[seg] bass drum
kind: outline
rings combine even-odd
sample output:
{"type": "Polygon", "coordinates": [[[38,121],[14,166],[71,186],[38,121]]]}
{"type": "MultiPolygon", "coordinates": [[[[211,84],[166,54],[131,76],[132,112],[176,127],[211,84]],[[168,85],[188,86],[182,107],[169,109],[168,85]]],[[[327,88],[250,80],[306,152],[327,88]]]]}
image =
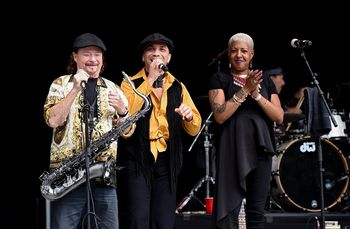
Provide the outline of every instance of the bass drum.
{"type": "MultiPolygon", "coordinates": [[[[298,139],[282,144],[278,147],[278,154],[273,157],[272,172],[273,179],[271,186],[271,195],[276,202],[286,209],[294,211],[299,210],[313,212],[317,212],[321,210],[320,193],[320,177],[317,147],[319,140],[316,138],[305,137],[302,139],[298,139]]],[[[321,142],[323,159],[323,170],[324,168],[323,179],[324,205],[325,210],[331,208],[340,202],[346,191],[349,184],[349,170],[347,162],[345,158],[338,148],[334,144],[327,140],[321,138],[321,142]]]]}

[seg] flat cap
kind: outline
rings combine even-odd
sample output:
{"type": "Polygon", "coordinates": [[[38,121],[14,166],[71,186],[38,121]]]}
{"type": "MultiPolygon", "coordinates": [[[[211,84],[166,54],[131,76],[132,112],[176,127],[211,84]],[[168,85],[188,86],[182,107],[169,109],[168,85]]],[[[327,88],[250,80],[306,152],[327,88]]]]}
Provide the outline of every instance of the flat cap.
{"type": "Polygon", "coordinates": [[[75,38],[74,42],[73,43],[73,50],[76,51],[77,49],[86,47],[91,46],[95,46],[102,49],[105,53],[106,49],[106,47],[102,40],[97,36],[91,33],[84,33],[75,38]]]}
{"type": "Polygon", "coordinates": [[[138,47],[139,53],[141,53],[142,54],[146,48],[150,45],[154,43],[165,43],[167,46],[170,52],[172,52],[174,47],[173,41],[163,35],[159,33],[152,33],[144,38],[140,43],[138,47]]]}

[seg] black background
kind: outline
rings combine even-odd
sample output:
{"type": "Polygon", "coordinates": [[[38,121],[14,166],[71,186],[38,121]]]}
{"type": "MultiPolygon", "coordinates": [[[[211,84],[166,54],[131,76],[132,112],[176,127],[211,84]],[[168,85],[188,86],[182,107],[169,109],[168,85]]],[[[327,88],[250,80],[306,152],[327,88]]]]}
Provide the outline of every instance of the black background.
{"type": "MultiPolygon", "coordinates": [[[[241,6],[218,2],[208,4],[202,3],[196,7],[167,5],[149,2],[146,8],[136,3],[131,7],[96,3],[85,4],[83,8],[73,8],[69,5],[40,5],[47,10],[25,10],[29,5],[21,5],[23,13],[15,11],[10,17],[3,19],[5,29],[3,35],[7,42],[2,43],[5,51],[9,54],[5,87],[12,92],[4,95],[4,125],[8,127],[4,144],[9,145],[10,140],[16,144],[10,144],[11,151],[2,152],[10,159],[5,161],[6,179],[3,184],[8,193],[3,198],[6,218],[14,227],[21,225],[31,228],[43,228],[44,216],[44,202],[39,191],[39,176],[49,165],[49,150],[52,130],[45,125],[43,118],[43,106],[50,85],[53,80],[64,73],[74,38],[81,33],[89,32],[97,34],[107,45],[107,68],[104,76],[119,84],[122,79],[121,70],[133,76],[141,67],[141,58],[137,53],[137,45],[148,33],[159,32],[174,40],[175,48],[169,69],[177,78],[185,83],[202,114],[203,121],[207,118],[210,111],[206,100],[208,76],[217,70],[217,65],[208,66],[212,59],[227,48],[227,42],[234,33],[243,32],[250,34],[255,42],[254,68],[265,69],[278,66],[284,67],[286,84],[281,96],[282,100],[289,97],[300,85],[309,85],[312,80],[311,75],[299,50],[291,47],[290,43],[293,38],[312,40],[313,45],[305,50],[305,54],[313,71],[317,75],[321,88],[334,99],[336,109],[349,110],[349,79],[348,58],[349,44],[347,34],[347,14],[344,7],[335,2],[330,5],[318,6],[294,3],[287,7],[271,8],[270,7],[251,9],[251,3],[247,2],[241,6]]],[[[182,179],[178,196],[180,200],[204,174],[197,160],[202,160],[202,135],[197,144],[185,159],[185,171],[189,172],[188,179],[182,179]]],[[[226,56],[222,56],[220,68],[225,68],[227,64],[226,56]]],[[[189,146],[195,138],[188,138],[187,142],[189,146]]]]}

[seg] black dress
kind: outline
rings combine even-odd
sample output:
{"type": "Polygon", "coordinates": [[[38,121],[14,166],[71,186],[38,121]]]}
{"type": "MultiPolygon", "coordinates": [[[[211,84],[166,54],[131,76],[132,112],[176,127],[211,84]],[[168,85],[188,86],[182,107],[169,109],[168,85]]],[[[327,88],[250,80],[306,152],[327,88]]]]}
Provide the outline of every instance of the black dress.
{"type": "MultiPolygon", "coordinates": [[[[232,116],[221,125],[221,129],[220,136],[216,139],[217,155],[216,193],[214,205],[214,218],[218,226],[225,223],[220,221],[225,219],[227,215],[239,206],[245,194],[246,188],[246,177],[248,173],[256,167],[258,153],[270,154],[271,156],[275,153],[273,135],[273,123],[266,115],[255,100],[248,96],[232,116]]],[[[209,82],[209,89],[223,89],[227,100],[242,87],[235,85],[231,73],[225,72],[214,73],[209,82]]],[[[274,84],[270,79],[262,81],[260,92],[262,96],[270,100],[271,94],[277,93],[274,84]]]]}

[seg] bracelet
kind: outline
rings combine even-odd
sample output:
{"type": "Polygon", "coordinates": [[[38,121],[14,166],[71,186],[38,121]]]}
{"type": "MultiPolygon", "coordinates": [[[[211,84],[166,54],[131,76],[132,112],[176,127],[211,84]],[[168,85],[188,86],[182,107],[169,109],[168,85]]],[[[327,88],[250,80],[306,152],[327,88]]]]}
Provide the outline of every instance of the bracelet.
{"type": "Polygon", "coordinates": [[[253,99],[257,101],[261,99],[261,97],[262,97],[260,93],[255,97],[252,96],[253,99]]]}
{"type": "Polygon", "coordinates": [[[246,98],[244,97],[242,98],[237,96],[236,93],[233,95],[234,100],[238,101],[239,103],[243,103],[244,102],[246,98]]]}
{"type": "Polygon", "coordinates": [[[129,111],[127,109],[126,112],[123,114],[119,114],[118,112],[118,116],[122,118],[128,115],[129,111]]]}
{"type": "Polygon", "coordinates": [[[232,96],[229,100],[235,103],[239,106],[241,105],[241,102],[238,101],[235,97],[236,96],[232,96]]]}

